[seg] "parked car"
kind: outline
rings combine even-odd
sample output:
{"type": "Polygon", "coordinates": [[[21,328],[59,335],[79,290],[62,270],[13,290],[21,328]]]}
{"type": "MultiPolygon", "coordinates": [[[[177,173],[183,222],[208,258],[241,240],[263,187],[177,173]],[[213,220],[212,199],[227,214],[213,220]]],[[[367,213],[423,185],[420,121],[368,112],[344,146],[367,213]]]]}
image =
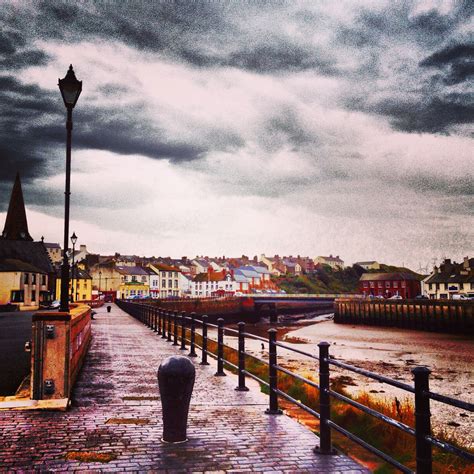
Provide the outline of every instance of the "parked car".
{"type": "Polygon", "coordinates": [[[60,300],[54,300],[48,307],[47,309],[55,310],[60,308],[60,300]]]}
{"type": "Polygon", "coordinates": [[[463,294],[454,294],[456,295],[452,295],[452,299],[455,300],[468,300],[472,299],[463,294]]]}
{"type": "Polygon", "coordinates": [[[418,295],[414,298],[417,299],[428,299],[430,298],[426,295],[418,295]]]}
{"type": "Polygon", "coordinates": [[[403,299],[403,297],[399,295],[394,295],[389,298],[387,299],[392,300],[399,300],[403,299]]]}

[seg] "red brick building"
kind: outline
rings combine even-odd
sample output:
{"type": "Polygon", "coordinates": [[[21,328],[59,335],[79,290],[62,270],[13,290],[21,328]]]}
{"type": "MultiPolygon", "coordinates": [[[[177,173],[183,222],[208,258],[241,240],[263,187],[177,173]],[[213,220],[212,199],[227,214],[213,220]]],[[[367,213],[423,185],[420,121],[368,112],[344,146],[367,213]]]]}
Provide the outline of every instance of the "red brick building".
{"type": "Polygon", "coordinates": [[[365,296],[382,296],[388,298],[395,295],[399,295],[403,298],[415,298],[416,296],[421,294],[421,286],[419,277],[415,274],[402,272],[397,272],[395,273],[364,273],[360,278],[360,285],[359,289],[361,294],[365,296]]]}

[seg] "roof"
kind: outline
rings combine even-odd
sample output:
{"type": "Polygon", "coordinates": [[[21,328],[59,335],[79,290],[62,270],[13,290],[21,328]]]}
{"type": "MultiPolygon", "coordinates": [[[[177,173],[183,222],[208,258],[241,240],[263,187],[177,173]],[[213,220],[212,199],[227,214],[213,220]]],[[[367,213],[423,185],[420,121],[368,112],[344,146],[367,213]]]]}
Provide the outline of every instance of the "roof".
{"type": "Polygon", "coordinates": [[[394,280],[398,281],[409,280],[416,281],[420,281],[422,277],[412,273],[404,272],[394,272],[392,273],[366,273],[362,274],[359,281],[384,281],[388,280],[392,281],[394,280]]]}
{"type": "Polygon", "coordinates": [[[48,243],[44,242],[44,246],[48,249],[49,248],[61,249],[60,245],[57,243],[48,243]]]}
{"type": "Polygon", "coordinates": [[[254,270],[259,273],[264,274],[270,274],[270,272],[267,267],[259,266],[250,266],[248,267],[254,270]]]}
{"type": "Polygon", "coordinates": [[[260,278],[261,276],[261,274],[256,271],[251,267],[241,267],[238,269],[241,274],[248,278],[260,278]]]}
{"type": "Polygon", "coordinates": [[[360,265],[358,266],[365,265],[369,265],[377,263],[377,261],[362,261],[360,262],[355,262],[355,265],[360,265]]]}
{"type": "Polygon", "coordinates": [[[222,281],[226,279],[227,274],[226,274],[222,272],[214,272],[210,273],[203,273],[196,275],[196,276],[193,281],[197,282],[218,281],[222,281]]]}
{"type": "Polygon", "coordinates": [[[33,241],[33,238],[29,234],[25,208],[25,207],[20,178],[17,172],[11,195],[4,228],[2,235],[2,238],[9,240],[28,241],[33,241]]]}
{"type": "Polygon", "coordinates": [[[440,265],[440,270],[436,269],[434,273],[424,280],[427,283],[474,283],[474,258],[468,259],[469,268],[465,268],[463,263],[458,264],[454,262],[444,263],[440,265]]]}
{"type": "Polygon", "coordinates": [[[327,257],[325,256],[318,256],[317,258],[323,259],[327,261],[339,262],[343,262],[343,260],[338,257],[339,256],[334,257],[331,255],[327,257]]]}
{"type": "Polygon", "coordinates": [[[135,266],[116,266],[115,268],[119,273],[127,275],[147,275],[149,274],[146,270],[141,267],[135,266]]]}
{"type": "Polygon", "coordinates": [[[46,273],[38,268],[28,263],[15,259],[0,259],[0,272],[19,272],[42,273],[46,273]]]}
{"type": "Polygon", "coordinates": [[[152,263],[151,265],[157,269],[161,271],[172,271],[176,272],[180,271],[178,268],[168,265],[161,263],[152,263]]]}
{"type": "Polygon", "coordinates": [[[54,271],[50,258],[42,242],[38,242],[15,240],[0,239],[0,260],[9,259],[19,260],[35,267],[45,273],[53,273],[54,271]]]}

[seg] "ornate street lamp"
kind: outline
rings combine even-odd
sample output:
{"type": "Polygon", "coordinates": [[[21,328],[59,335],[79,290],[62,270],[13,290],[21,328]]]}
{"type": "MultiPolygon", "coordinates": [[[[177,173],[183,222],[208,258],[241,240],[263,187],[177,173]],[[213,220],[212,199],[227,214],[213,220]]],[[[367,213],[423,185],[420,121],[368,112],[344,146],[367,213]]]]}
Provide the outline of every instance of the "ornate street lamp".
{"type": "Polygon", "coordinates": [[[75,274],[75,245],[77,241],[78,238],[74,232],[70,239],[71,239],[72,245],[73,245],[72,250],[72,267],[71,276],[72,280],[71,287],[71,300],[72,302],[77,301],[77,293],[75,298],[74,296],[74,292],[75,274]]]}
{"type": "Polygon", "coordinates": [[[61,271],[61,290],[60,311],[69,312],[68,296],[69,292],[69,263],[67,254],[69,231],[70,190],[71,158],[72,111],[82,90],[82,81],[78,81],[75,76],[72,65],[71,64],[66,75],[63,79],[59,79],[58,85],[67,111],[67,120],[66,125],[67,133],[66,156],[65,202],[64,239],[63,261],[61,271]]]}

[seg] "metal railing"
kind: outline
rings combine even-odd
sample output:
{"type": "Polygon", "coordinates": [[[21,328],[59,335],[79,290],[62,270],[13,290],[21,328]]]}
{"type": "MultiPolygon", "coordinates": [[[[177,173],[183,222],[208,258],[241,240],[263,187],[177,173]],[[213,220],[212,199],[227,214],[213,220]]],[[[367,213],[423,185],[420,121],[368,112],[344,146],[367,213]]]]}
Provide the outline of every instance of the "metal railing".
{"type": "Polygon", "coordinates": [[[474,404],[431,392],[429,388],[430,369],[423,367],[413,368],[414,385],[409,385],[335,359],[329,355],[330,344],[326,342],[319,342],[319,356],[295,348],[277,341],[277,329],[268,329],[268,339],[245,332],[245,322],[238,323],[238,330],[224,328],[224,319],[218,318],[217,325],[208,323],[206,315],[198,316],[192,312],[189,317],[183,312],[164,310],[155,306],[120,300],[117,305],[176,346],[181,338],[180,350],[187,350],[186,343],[190,344],[188,356],[197,358],[196,347],[201,350],[201,365],[209,365],[207,358],[211,356],[217,360],[216,376],[225,376],[224,368],[225,364],[238,372],[238,391],[248,391],[245,382],[248,376],[267,388],[269,392],[269,405],[265,413],[273,415],[282,414],[279,405],[279,397],[285,399],[320,420],[320,444],[314,451],[323,454],[335,454],[331,439],[332,429],[371,452],[402,472],[410,474],[414,471],[331,420],[331,398],[343,402],[394,427],[415,438],[416,462],[416,472],[422,474],[432,473],[432,446],[474,463],[474,455],[447,442],[435,438],[431,431],[430,401],[433,400],[468,411],[474,412],[474,404]],[[379,412],[331,389],[330,384],[330,373],[331,365],[398,388],[414,395],[415,421],[414,428],[379,412]],[[278,364],[277,348],[282,348],[305,356],[319,362],[319,384],[291,371],[278,364]],[[280,371],[306,384],[319,390],[319,408],[318,412],[292,397],[278,388],[278,375],[280,371]],[[250,338],[269,344],[269,360],[266,361],[244,351],[246,338],[250,338]],[[224,339],[226,332],[238,338],[238,365],[224,358],[224,339]],[[268,382],[246,370],[246,355],[268,367],[268,382]],[[217,347],[216,354],[208,350],[208,327],[216,328],[217,334],[217,347]],[[201,345],[196,345],[196,324],[201,325],[201,345]],[[182,333],[179,338],[179,327],[182,333]]]}

